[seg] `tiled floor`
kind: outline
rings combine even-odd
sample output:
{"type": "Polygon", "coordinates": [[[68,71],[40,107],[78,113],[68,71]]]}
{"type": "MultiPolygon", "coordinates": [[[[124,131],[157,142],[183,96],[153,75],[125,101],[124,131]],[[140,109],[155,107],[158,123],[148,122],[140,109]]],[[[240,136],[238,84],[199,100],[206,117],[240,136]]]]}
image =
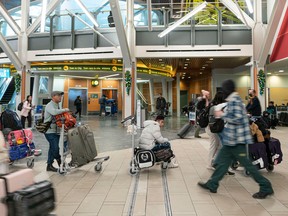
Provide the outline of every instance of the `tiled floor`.
{"type": "MultiPolygon", "coordinates": [[[[103,163],[103,170],[99,173],[94,171],[95,163],[90,163],[82,167],[73,170],[65,176],[45,171],[46,166],[44,158],[37,160],[34,168],[36,180],[50,179],[54,183],[57,200],[57,207],[54,213],[59,216],[67,216],[71,215],[78,216],[121,216],[126,215],[145,216],[163,216],[167,215],[182,216],[216,216],[220,215],[227,216],[288,216],[288,169],[286,157],[288,153],[287,142],[288,127],[280,127],[272,131],[272,136],[281,140],[284,157],[283,162],[275,167],[274,171],[269,173],[265,170],[259,171],[266,177],[271,180],[276,194],[264,200],[255,200],[251,195],[259,190],[258,185],[249,177],[244,176],[241,167],[236,170],[236,176],[225,176],[216,194],[205,191],[196,185],[199,180],[207,180],[212,172],[206,169],[209,141],[207,134],[203,134],[201,139],[194,139],[192,133],[186,139],[173,139],[171,143],[179,164],[179,168],[169,169],[166,172],[168,186],[169,200],[165,199],[167,193],[164,189],[163,175],[160,166],[156,165],[140,172],[139,176],[130,176],[129,171],[129,164],[132,154],[131,149],[124,146],[120,150],[117,146],[115,151],[102,151],[99,156],[110,155],[110,160],[103,163]],[[170,203],[170,213],[167,206],[167,202],[170,203]]],[[[170,135],[175,138],[175,129],[165,129],[170,135]]],[[[119,135],[126,130],[117,125],[116,129],[119,135]]],[[[25,165],[15,164],[20,167],[25,165]]],[[[94,128],[95,133],[99,130],[94,128]]],[[[101,133],[94,136],[101,136],[101,133]]]]}

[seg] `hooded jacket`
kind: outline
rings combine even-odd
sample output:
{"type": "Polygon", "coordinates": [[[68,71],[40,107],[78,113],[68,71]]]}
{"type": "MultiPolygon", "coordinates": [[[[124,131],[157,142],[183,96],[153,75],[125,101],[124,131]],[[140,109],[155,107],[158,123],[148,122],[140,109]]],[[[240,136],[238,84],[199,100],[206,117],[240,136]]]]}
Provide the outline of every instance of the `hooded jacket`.
{"type": "Polygon", "coordinates": [[[168,139],[163,137],[160,130],[160,126],[158,122],[151,120],[146,120],[148,121],[144,121],[144,128],[140,137],[139,142],[139,147],[142,149],[151,149],[155,146],[155,142],[161,143],[168,142],[168,139]]]}

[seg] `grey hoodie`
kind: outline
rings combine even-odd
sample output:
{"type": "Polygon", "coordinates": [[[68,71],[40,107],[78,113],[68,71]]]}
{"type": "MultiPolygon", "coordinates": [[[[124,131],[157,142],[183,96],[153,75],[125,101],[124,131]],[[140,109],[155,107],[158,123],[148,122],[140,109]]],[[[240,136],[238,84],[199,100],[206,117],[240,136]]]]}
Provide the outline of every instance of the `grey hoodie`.
{"type": "Polygon", "coordinates": [[[155,146],[155,142],[156,140],[159,144],[160,143],[168,142],[168,139],[163,137],[160,130],[160,126],[158,122],[151,120],[146,120],[148,121],[144,121],[144,128],[140,137],[139,142],[139,147],[143,149],[151,149],[155,146]]]}

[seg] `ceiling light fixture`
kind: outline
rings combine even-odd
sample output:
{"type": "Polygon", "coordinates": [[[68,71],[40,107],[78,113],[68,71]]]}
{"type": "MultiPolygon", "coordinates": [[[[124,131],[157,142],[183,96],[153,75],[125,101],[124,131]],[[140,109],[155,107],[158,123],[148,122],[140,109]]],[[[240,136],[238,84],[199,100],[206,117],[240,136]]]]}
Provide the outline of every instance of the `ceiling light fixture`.
{"type": "Polygon", "coordinates": [[[187,67],[184,67],[184,69],[187,69],[187,67]]]}
{"type": "Polygon", "coordinates": [[[189,57],[188,59],[187,57],[186,61],[190,61],[189,57]]]}
{"type": "Polygon", "coordinates": [[[76,78],[89,79],[95,79],[95,77],[79,76],[75,75],[60,75],[58,76],[65,77],[76,78]]]}
{"type": "Polygon", "coordinates": [[[283,73],[285,71],[283,70],[279,70],[279,73],[283,73]]]}
{"type": "Polygon", "coordinates": [[[267,72],[267,75],[271,75],[270,71],[268,74],[267,72]]]}
{"type": "Polygon", "coordinates": [[[98,79],[106,79],[106,78],[118,76],[120,74],[111,74],[113,75],[101,76],[103,77],[98,77],[98,79]]]}
{"type": "Polygon", "coordinates": [[[162,38],[163,37],[170,32],[193,16],[202,10],[206,7],[208,3],[206,1],[204,2],[200,5],[187,14],[183,17],[175,22],[174,24],[170,26],[159,34],[158,33],[158,37],[162,38]]]}
{"type": "Polygon", "coordinates": [[[250,13],[253,13],[253,7],[251,1],[252,0],[244,0],[246,1],[246,5],[250,13]]]}
{"type": "Polygon", "coordinates": [[[80,0],[75,0],[78,5],[87,16],[93,24],[97,27],[99,27],[99,24],[98,24],[93,16],[84,5],[80,0]]]}
{"type": "Polygon", "coordinates": [[[209,60],[213,61],[215,59],[211,58],[209,60]]]}

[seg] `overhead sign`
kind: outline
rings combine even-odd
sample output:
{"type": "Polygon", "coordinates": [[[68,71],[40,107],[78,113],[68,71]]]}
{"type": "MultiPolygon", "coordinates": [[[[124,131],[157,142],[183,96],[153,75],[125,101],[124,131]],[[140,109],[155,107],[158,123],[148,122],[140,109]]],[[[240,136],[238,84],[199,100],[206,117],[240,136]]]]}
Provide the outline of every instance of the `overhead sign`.
{"type": "Polygon", "coordinates": [[[0,78],[9,78],[10,76],[10,68],[0,68],[0,78]]]}

